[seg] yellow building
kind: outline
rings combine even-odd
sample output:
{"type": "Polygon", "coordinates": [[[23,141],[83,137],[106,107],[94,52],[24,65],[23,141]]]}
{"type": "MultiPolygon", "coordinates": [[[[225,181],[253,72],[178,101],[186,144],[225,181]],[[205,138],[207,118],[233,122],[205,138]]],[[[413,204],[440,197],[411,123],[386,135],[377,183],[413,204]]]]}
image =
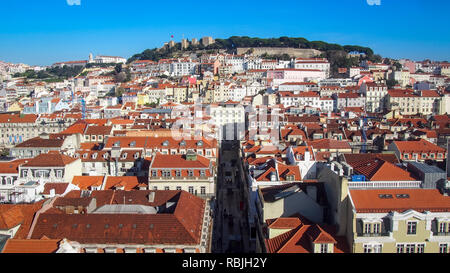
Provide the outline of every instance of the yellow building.
{"type": "Polygon", "coordinates": [[[450,241],[450,197],[443,194],[437,189],[357,189],[349,191],[349,205],[347,235],[352,252],[357,253],[449,253],[450,241]]]}
{"type": "Polygon", "coordinates": [[[19,111],[19,112],[23,110],[23,106],[22,104],[18,102],[15,102],[9,106],[7,111],[10,112],[15,112],[19,111]]]}
{"type": "Polygon", "coordinates": [[[409,89],[395,89],[388,91],[387,102],[387,109],[390,111],[397,110],[403,115],[412,115],[420,113],[425,115],[432,114],[437,114],[440,112],[441,104],[441,98],[437,92],[433,90],[426,90],[415,92],[409,89]]]}
{"type": "Polygon", "coordinates": [[[141,93],[137,94],[137,105],[140,106],[150,103],[150,98],[148,94],[144,93],[141,93]]]}

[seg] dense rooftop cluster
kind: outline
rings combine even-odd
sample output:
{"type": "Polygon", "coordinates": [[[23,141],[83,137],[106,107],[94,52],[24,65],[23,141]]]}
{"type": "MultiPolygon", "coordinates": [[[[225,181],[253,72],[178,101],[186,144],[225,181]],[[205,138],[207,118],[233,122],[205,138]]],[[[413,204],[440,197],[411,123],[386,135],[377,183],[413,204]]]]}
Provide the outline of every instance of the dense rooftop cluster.
{"type": "MultiPolygon", "coordinates": [[[[59,82],[31,81],[13,75],[31,67],[1,63],[0,104],[0,145],[4,149],[0,166],[0,251],[5,252],[82,252],[87,253],[212,252],[216,241],[211,225],[220,215],[223,196],[217,189],[232,182],[238,184],[242,196],[240,224],[251,252],[288,253],[309,253],[384,252],[388,253],[449,252],[450,216],[448,149],[447,143],[450,136],[450,64],[443,62],[384,59],[377,63],[363,58],[364,52],[348,52],[349,57],[359,59],[358,66],[340,69],[340,77],[331,77],[330,60],[310,49],[296,48],[289,59],[266,58],[276,53],[269,48],[259,48],[254,50],[193,54],[187,50],[183,56],[168,59],[127,61],[115,56],[90,56],[88,60],[55,63],[53,67],[81,67],[81,74],[59,82]],[[230,160],[224,159],[226,151],[236,150],[238,156],[230,160]],[[130,80],[120,80],[119,71],[127,71],[130,80]]],[[[210,36],[200,42],[210,45],[216,43],[210,36]]]]}

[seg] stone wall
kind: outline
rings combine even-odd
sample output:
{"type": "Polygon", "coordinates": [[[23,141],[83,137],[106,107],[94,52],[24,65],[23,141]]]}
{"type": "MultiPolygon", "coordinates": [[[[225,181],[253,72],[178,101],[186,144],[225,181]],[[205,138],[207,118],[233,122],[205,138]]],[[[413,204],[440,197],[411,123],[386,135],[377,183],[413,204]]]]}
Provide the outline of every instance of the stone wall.
{"type": "Polygon", "coordinates": [[[321,54],[322,52],[318,50],[312,49],[302,49],[294,48],[272,47],[257,47],[253,48],[247,47],[243,47],[241,48],[237,48],[237,53],[238,55],[245,54],[248,50],[253,49],[253,54],[251,55],[255,55],[259,56],[265,53],[269,55],[277,55],[288,54],[293,57],[311,58],[321,54]]]}

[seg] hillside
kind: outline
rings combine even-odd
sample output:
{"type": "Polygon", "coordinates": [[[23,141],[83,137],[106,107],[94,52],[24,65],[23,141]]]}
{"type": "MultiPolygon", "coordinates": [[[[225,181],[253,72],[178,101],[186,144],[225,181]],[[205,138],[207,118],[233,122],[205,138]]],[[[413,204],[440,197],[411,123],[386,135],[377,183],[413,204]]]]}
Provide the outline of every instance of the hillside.
{"type": "Polygon", "coordinates": [[[181,56],[182,54],[195,53],[199,55],[202,53],[212,53],[222,51],[229,53],[237,53],[237,48],[258,48],[267,47],[286,48],[286,53],[273,56],[264,56],[262,57],[270,58],[274,57],[280,59],[286,59],[292,57],[288,53],[290,49],[311,49],[323,52],[318,57],[324,57],[328,58],[331,64],[331,69],[332,75],[336,74],[339,67],[347,67],[358,65],[360,60],[358,57],[348,57],[348,53],[353,52],[357,52],[365,54],[361,59],[366,59],[371,61],[378,62],[382,60],[381,56],[375,54],[371,48],[354,45],[345,45],[333,44],[321,41],[309,41],[304,38],[292,38],[288,37],[272,38],[253,38],[245,36],[233,36],[227,39],[215,39],[215,43],[206,47],[200,44],[194,46],[190,45],[185,49],[181,49],[181,43],[176,43],[174,47],[170,48],[157,48],[145,50],[141,53],[133,55],[128,61],[128,63],[137,60],[149,60],[158,61],[162,59],[181,56]]]}

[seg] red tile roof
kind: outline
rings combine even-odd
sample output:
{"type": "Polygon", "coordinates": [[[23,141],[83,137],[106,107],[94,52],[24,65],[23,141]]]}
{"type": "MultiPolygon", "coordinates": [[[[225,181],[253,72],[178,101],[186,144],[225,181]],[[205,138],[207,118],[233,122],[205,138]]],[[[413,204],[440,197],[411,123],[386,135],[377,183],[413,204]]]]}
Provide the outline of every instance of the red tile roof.
{"type": "Polygon", "coordinates": [[[354,171],[363,175],[370,181],[415,181],[417,180],[412,174],[405,170],[389,162],[385,161],[381,159],[369,159],[358,162],[354,162],[350,164],[353,167],[354,171]]]}
{"type": "Polygon", "coordinates": [[[312,146],[313,148],[317,150],[326,149],[351,149],[351,147],[348,141],[344,140],[324,139],[320,139],[318,140],[313,140],[307,141],[308,146],[312,146]]]}
{"type": "Polygon", "coordinates": [[[210,167],[210,160],[198,154],[196,160],[186,160],[185,155],[165,155],[157,153],[154,158],[151,165],[151,169],[158,168],[182,168],[186,169],[193,168],[198,168],[205,169],[210,167]]]}
{"type": "Polygon", "coordinates": [[[18,174],[19,170],[19,165],[23,164],[28,160],[24,159],[19,159],[15,160],[7,162],[0,162],[0,173],[3,174],[18,174]]]}
{"type": "Polygon", "coordinates": [[[364,213],[397,211],[402,212],[411,209],[421,212],[425,211],[440,212],[450,212],[450,197],[442,195],[437,189],[380,189],[378,190],[350,190],[350,196],[357,212],[364,213]],[[387,194],[392,195],[392,198],[380,198],[380,195],[385,195],[387,194]],[[408,195],[408,198],[400,198],[396,196],[403,194],[408,195]]]}
{"type": "Polygon", "coordinates": [[[90,125],[87,129],[85,133],[85,135],[110,135],[112,130],[112,126],[96,126],[90,125]]]}
{"type": "MultiPolygon", "coordinates": [[[[269,253],[314,253],[313,244],[334,244],[334,253],[341,253],[348,252],[349,250],[345,237],[341,236],[336,236],[336,231],[334,227],[328,226],[321,226],[317,224],[305,224],[300,221],[297,226],[292,228],[293,225],[289,226],[281,227],[281,229],[290,229],[290,230],[275,237],[269,239],[265,239],[266,248],[269,253]]],[[[273,226],[271,228],[277,229],[279,227],[273,226]]],[[[289,223],[293,224],[294,223],[291,219],[289,223]]]]}
{"type": "Polygon", "coordinates": [[[421,139],[417,141],[395,141],[393,142],[397,147],[400,153],[418,153],[427,152],[425,153],[432,152],[440,152],[445,153],[446,149],[440,147],[426,140],[422,139],[421,139]]]}
{"type": "Polygon", "coordinates": [[[55,190],[55,194],[61,195],[62,194],[65,192],[69,184],[70,183],[64,183],[58,182],[60,183],[45,183],[44,188],[43,194],[47,195],[50,194],[50,190],[53,189],[55,190]]]}
{"type": "Polygon", "coordinates": [[[46,154],[41,154],[33,158],[28,160],[29,161],[22,166],[26,167],[63,167],[77,160],[76,158],[73,158],[69,156],[61,154],[58,152],[50,152],[46,154]]]}
{"type": "Polygon", "coordinates": [[[92,186],[98,187],[102,185],[104,178],[104,176],[74,176],[72,182],[72,183],[80,188],[80,190],[90,190],[92,186]]]}
{"type": "Polygon", "coordinates": [[[0,123],[35,123],[38,117],[37,115],[32,114],[26,115],[20,114],[0,114],[0,123]]]}
{"type": "MultiPolygon", "coordinates": [[[[205,201],[184,191],[118,191],[117,204],[123,204],[124,200],[128,203],[131,195],[141,199],[130,202],[134,204],[142,203],[149,206],[157,206],[157,203],[149,203],[147,197],[150,192],[155,192],[155,200],[165,201],[161,205],[170,200],[176,202],[173,213],[141,214],[51,214],[45,213],[40,215],[32,235],[32,239],[42,238],[44,235],[52,239],[64,238],[82,243],[117,244],[124,244],[185,245],[196,245],[200,243],[205,205],[205,201]],[[161,194],[164,200],[159,199],[161,194]],[[123,198],[125,193],[128,198],[123,198]]],[[[94,197],[94,193],[98,194],[105,191],[94,191],[91,197],[94,197]]],[[[101,206],[101,200],[97,200],[97,206],[101,206]]]]}
{"type": "Polygon", "coordinates": [[[54,253],[58,250],[59,246],[60,239],[9,239],[6,243],[1,253],[54,253]]]}
{"type": "Polygon", "coordinates": [[[36,203],[30,204],[0,204],[0,229],[8,229],[17,225],[17,224],[21,224],[21,225],[14,238],[17,239],[25,239],[27,236],[36,212],[41,209],[45,199],[36,203]]]}
{"type": "Polygon", "coordinates": [[[105,186],[105,190],[116,189],[122,189],[126,191],[131,191],[129,190],[137,189],[139,184],[139,180],[138,177],[134,176],[118,176],[120,177],[112,176],[108,176],[106,180],[105,186]]]}

